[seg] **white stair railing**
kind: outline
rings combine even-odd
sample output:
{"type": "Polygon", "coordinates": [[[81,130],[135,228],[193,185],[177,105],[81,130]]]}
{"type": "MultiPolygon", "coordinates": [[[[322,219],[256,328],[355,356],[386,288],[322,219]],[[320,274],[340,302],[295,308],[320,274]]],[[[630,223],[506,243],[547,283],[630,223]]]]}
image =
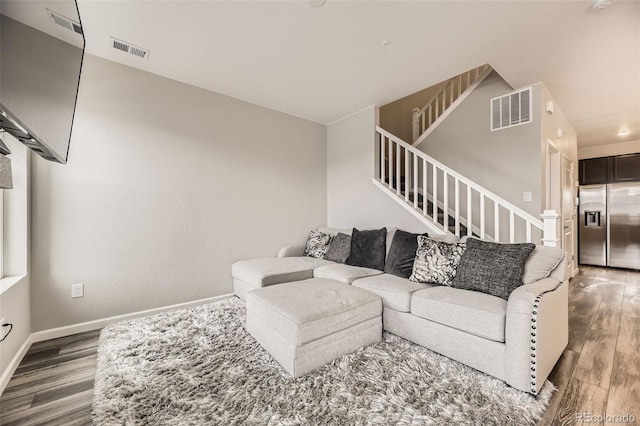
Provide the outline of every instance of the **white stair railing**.
{"type": "Polygon", "coordinates": [[[463,100],[466,94],[470,92],[490,73],[492,69],[487,63],[481,66],[467,71],[448,80],[440,91],[432,97],[422,109],[415,108],[413,111],[413,145],[415,146],[421,143],[426,137],[431,129],[435,128],[446,116],[447,111],[449,111],[463,100]]]}
{"type": "Polygon", "coordinates": [[[458,236],[475,235],[480,238],[501,242],[523,242],[542,241],[543,244],[556,247],[558,243],[557,230],[558,214],[554,211],[545,211],[541,220],[537,218],[439,162],[423,152],[381,128],[376,126],[376,170],[373,182],[390,196],[410,211],[427,225],[431,231],[439,234],[452,233],[458,236]]]}

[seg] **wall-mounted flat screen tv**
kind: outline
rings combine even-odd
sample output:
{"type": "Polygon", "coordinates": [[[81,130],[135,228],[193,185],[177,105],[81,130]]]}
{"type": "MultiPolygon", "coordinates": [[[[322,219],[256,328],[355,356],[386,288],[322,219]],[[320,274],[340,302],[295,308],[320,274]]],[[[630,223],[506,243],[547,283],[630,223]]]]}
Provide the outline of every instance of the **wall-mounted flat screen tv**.
{"type": "Polygon", "coordinates": [[[85,43],[76,0],[0,0],[0,127],[15,137],[45,159],[61,163],[67,162],[71,134],[85,43]]]}

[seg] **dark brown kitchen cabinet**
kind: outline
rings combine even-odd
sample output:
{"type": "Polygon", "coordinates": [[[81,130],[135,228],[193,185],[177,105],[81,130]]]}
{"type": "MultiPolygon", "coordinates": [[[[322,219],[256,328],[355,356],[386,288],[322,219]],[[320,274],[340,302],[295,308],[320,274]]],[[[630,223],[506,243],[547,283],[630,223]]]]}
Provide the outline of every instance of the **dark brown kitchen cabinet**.
{"type": "Polygon", "coordinates": [[[609,158],[599,158],[580,160],[579,165],[579,181],[580,185],[601,184],[607,183],[609,180],[609,158]]]}
{"type": "Polygon", "coordinates": [[[612,170],[612,182],[625,182],[640,181],[640,153],[636,154],[632,154],[613,157],[612,162],[613,165],[612,170]]]}

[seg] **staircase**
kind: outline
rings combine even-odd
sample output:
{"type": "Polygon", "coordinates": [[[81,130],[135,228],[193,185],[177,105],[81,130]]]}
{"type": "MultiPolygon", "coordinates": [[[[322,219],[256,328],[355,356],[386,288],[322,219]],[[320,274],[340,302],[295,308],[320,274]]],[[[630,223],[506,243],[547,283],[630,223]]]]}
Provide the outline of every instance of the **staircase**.
{"type": "Polygon", "coordinates": [[[373,181],[383,192],[410,212],[425,224],[433,234],[475,235],[482,239],[500,242],[523,242],[542,241],[545,245],[556,246],[558,241],[556,230],[558,216],[555,211],[545,211],[541,220],[535,217],[488,190],[449,168],[408,143],[379,127],[376,127],[376,166],[373,181]]]}
{"type": "Polygon", "coordinates": [[[432,97],[422,109],[417,108],[413,110],[413,146],[417,146],[421,144],[434,129],[445,119],[447,115],[469,95],[493,70],[487,63],[481,66],[467,71],[448,80],[440,91],[432,97]]]}

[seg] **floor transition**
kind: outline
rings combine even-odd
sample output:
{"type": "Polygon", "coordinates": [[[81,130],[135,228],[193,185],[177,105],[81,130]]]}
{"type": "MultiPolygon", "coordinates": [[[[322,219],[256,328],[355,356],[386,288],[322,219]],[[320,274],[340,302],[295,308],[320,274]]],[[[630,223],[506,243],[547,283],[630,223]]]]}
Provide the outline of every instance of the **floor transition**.
{"type": "MultiPolygon", "coordinates": [[[[581,416],[591,424],[603,424],[590,416],[616,416],[633,415],[640,425],[640,272],[590,267],[582,267],[579,274],[571,280],[569,295],[570,337],[569,345],[549,378],[558,388],[541,425],[562,425],[581,424],[581,416]]],[[[89,425],[99,330],[76,335],[34,344],[16,371],[0,400],[0,424],[4,426],[15,425],[89,425]]]]}

